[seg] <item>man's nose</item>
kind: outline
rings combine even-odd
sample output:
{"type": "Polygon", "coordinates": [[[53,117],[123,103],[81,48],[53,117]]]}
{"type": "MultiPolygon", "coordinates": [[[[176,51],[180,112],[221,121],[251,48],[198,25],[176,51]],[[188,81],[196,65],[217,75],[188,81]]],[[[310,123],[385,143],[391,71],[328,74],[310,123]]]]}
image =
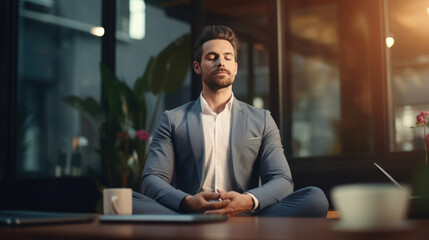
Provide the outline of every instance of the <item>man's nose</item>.
{"type": "Polygon", "coordinates": [[[225,66],[224,62],[220,57],[217,64],[218,67],[224,67],[225,66]]]}

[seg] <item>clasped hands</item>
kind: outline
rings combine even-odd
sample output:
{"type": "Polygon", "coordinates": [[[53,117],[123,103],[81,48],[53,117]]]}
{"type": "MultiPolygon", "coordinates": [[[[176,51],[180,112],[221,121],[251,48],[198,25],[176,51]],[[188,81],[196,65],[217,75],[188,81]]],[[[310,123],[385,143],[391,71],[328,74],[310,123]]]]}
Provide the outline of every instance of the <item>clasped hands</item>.
{"type": "Polygon", "coordinates": [[[201,192],[195,195],[189,195],[185,197],[182,201],[182,208],[185,212],[189,212],[209,214],[220,214],[232,216],[235,216],[252,210],[254,206],[254,202],[252,197],[248,194],[241,194],[237,192],[231,191],[228,192],[218,189],[217,192],[201,192]]]}

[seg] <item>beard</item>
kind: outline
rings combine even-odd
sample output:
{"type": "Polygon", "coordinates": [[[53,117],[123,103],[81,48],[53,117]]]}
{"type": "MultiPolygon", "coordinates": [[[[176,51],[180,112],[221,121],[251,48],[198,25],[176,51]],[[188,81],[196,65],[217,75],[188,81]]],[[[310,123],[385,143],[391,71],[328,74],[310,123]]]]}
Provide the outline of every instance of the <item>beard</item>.
{"type": "Polygon", "coordinates": [[[214,70],[208,74],[206,74],[202,73],[202,79],[205,84],[206,85],[212,90],[218,90],[224,88],[226,88],[232,85],[234,81],[234,79],[229,70],[223,68],[219,68],[214,70]],[[215,75],[220,72],[223,72],[228,74],[226,75],[215,75]]]}

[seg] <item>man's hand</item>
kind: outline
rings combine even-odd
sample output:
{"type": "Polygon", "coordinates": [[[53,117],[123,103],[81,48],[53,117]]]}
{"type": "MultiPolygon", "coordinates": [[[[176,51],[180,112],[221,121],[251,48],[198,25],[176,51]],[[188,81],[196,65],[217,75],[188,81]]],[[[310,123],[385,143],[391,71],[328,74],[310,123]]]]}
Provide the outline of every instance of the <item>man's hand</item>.
{"type": "MultiPolygon", "coordinates": [[[[201,192],[195,195],[189,195],[184,198],[183,199],[181,203],[181,204],[183,211],[187,212],[204,213],[211,210],[221,209],[225,209],[230,204],[230,200],[221,201],[217,201],[221,198],[219,193],[211,192],[201,192]],[[209,201],[211,200],[217,200],[215,201],[209,201]]],[[[229,214],[226,212],[224,213],[216,213],[219,214],[229,214]]]]}
{"type": "Polygon", "coordinates": [[[254,206],[254,202],[252,197],[250,195],[246,194],[241,194],[233,191],[227,192],[221,190],[217,190],[220,195],[222,202],[230,200],[231,202],[225,208],[212,210],[208,210],[203,213],[208,214],[226,214],[231,216],[235,216],[252,210],[254,206]]]}

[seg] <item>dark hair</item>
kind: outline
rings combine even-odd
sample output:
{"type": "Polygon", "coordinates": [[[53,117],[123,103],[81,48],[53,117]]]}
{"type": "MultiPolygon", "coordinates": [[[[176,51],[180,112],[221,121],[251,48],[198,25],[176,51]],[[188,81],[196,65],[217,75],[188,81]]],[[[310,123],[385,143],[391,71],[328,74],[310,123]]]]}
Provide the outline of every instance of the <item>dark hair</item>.
{"type": "Polygon", "coordinates": [[[208,41],[216,39],[221,39],[226,40],[231,43],[232,47],[233,45],[234,51],[235,61],[237,61],[238,40],[233,30],[228,27],[219,25],[214,25],[210,26],[206,26],[202,33],[197,39],[195,44],[194,53],[194,61],[201,63],[201,61],[203,50],[203,44],[208,41]]]}

